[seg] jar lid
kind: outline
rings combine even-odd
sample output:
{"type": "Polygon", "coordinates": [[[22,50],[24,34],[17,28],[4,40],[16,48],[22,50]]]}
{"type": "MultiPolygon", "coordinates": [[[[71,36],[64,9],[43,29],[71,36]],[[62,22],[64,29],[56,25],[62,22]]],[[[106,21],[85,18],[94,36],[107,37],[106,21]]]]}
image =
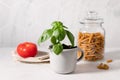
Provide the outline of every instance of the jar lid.
{"type": "Polygon", "coordinates": [[[83,24],[87,23],[90,24],[99,23],[103,23],[103,18],[99,18],[98,15],[98,13],[94,11],[89,11],[86,16],[80,23],[83,24]]]}

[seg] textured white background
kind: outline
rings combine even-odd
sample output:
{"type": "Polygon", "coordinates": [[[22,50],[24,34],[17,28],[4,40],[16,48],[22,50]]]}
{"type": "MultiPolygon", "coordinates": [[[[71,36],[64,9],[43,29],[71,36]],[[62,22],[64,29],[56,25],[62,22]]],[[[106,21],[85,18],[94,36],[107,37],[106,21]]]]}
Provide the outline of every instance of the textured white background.
{"type": "MultiPolygon", "coordinates": [[[[77,35],[77,32],[80,27],[79,20],[85,16],[86,11],[90,10],[94,10],[98,12],[100,16],[104,18],[104,23],[103,27],[105,28],[106,32],[106,46],[107,48],[112,47],[120,47],[120,36],[119,38],[120,30],[120,0],[0,0],[0,47],[14,47],[19,43],[25,41],[31,41],[37,43],[37,41],[40,35],[44,29],[49,28],[52,21],[57,20],[61,20],[65,25],[69,27],[72,32],[76,35],[77,35]]],[[[48,46],[49,41],[45,43],[41,44],[47,46],[48,46]]],[[[64,41],[67,42],[67,41],[68,40],[64,41]]]]}

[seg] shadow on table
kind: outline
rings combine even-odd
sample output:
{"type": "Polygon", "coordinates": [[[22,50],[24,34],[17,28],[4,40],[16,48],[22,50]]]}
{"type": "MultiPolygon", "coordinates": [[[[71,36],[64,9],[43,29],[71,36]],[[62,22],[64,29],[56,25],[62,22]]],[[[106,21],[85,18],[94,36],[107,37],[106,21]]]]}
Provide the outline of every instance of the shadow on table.
{"type": "Polygon", "coordinates": [[[120,50],[115,50],[117,51],[110,51],[105,53],[105,58],[103,60],[94,62],[88,62],[86,61],[83,63],[78,62],[81,64],[77,64],[76,70],[75,70],[74,74],[87,73],[101,72],[112,71],[112,70],[116,70],[120,69],[120,50]],[[107,60],[110,59],[112,59],[114,61],[110,63],[109,64],[110,69],[108,70],[101,70],[97,69],[97,65],[102,62],[105,62],[107,60]]]}

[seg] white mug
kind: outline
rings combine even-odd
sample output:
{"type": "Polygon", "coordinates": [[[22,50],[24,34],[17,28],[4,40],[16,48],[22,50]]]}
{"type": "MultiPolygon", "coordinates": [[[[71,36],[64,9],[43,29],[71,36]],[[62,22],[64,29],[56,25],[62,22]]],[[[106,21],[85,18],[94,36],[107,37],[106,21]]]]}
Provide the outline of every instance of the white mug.
{"type": "Polygon", "coordinates": [[[60,73],[70,73],[74,71],[76,66],[77,60],[78,62],[81,58],[82,60],[83,55],[83,51],[78,48],[73,48],[71,49],[64,49],[62,53],[58,55],[56,55],[51,49],[50,58],[50,63],[51,67],[55,72],[60,73]],[[82,52],[82,53],[81,57],[77,59],[77,52],[78,50],[82,52]]]}

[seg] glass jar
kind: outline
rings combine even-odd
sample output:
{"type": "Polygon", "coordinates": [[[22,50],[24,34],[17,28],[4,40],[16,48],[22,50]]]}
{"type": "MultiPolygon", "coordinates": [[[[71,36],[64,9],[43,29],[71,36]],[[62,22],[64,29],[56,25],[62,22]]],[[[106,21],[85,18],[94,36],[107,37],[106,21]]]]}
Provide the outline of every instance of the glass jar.
{"type": "MultiPolygon", "coordinates": [[[[78,35],[78,47],[84,51],[84,60],[93,61],[99,60],[103,58],[104,56],[104,52],[105,36],[105,31],[103,27],[102,28],[103,20],[102,18],[98,18],[97,13],[94,11],[89,11],[87,15],[80,23],[83,25],[80,29],[78,35]]],[[[78,55],[80,55],[80,52],[78,52],[78,55]]]]}

